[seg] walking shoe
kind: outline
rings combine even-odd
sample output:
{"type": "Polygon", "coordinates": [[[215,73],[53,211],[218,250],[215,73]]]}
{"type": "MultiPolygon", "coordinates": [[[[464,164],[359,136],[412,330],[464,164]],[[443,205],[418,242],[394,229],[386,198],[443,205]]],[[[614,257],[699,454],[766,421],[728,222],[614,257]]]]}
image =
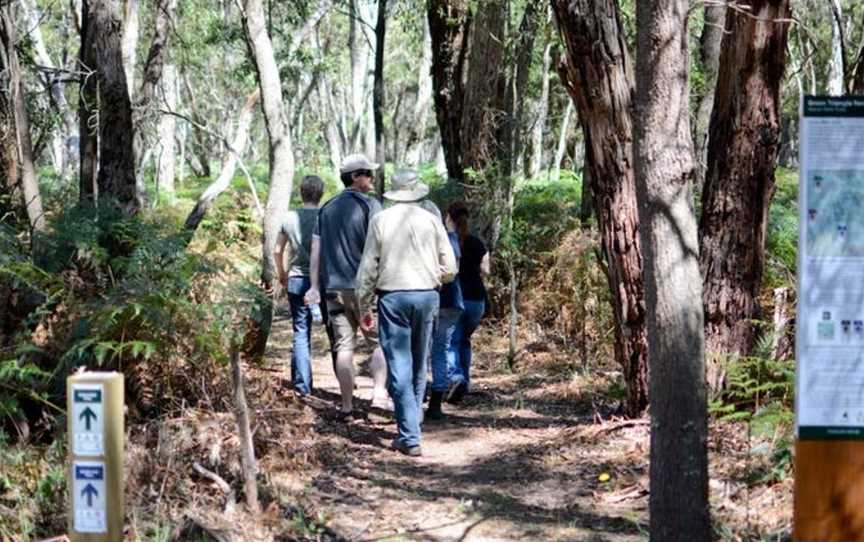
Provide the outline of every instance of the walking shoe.
{"type": "Polygon", "coordinates": [[[417,457],[422,456],[422,451],[419,445],[412,446],[408,446],[398,439],[394,439],[391,444],[392,449],[410,457],[417,457]]]}
{"type": "Polygon", "coordinates": [[[456,404],[461,403],[464,397],[467,392],[467,385],[464,381],[460,381],[456,383],[451,385],[446,392],[445,401],[451,404],[456,404]]]}
{"type": "Polygon", "coordinates": [[[426,411],[425,415],[425,419],[432,421],[437,421],[444,420],[446,417],[441,408],[441,404],[444,394],[442,391],[431,391],[429,406],[426,411]]]}

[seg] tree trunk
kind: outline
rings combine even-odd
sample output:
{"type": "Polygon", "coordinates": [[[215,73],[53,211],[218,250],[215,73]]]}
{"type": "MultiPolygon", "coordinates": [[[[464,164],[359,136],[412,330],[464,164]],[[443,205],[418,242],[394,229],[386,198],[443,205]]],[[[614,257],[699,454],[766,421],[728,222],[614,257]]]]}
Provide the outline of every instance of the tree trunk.
{"type": "Polygon", "coordinates": [[[418,69],[417,84],[417,93],[410,122],[407,127],[408,131],[405,140],[405,163],[410,167],[417,167],[422,160],[422,152],[426,137],[427,116],[433,92],[432,80],[430,76],[432,65],[432,45],[428,18],[423,23],[423,47],[422,58],[418,69]]]}
{"type": "Polygon", "coordinates": [[[642,253],[640,245],[633,162],[631,105],[633,97],[633,74],[617,0],[556,0],[553,5],[567,53],[559,71],[578,111],[586,144],[586,162],[602,240],[603,252],[607,268],[615,326],[615,350],[617,362],[621,364],[627,389],[624,411],[629,416],[639,416],[648,405],[648,371],[642,253]]]}
{"type": "Polygon", "coordinates": [[[831,55],[828,65],[828,70],[827,93],[832,96],[840,96],[845,94],[845,38],[843,30],[842,9],[839,0],[828,0],[829,6],[828,8],[831,21],[831,55]]]}
{"type": "Polygon", "coordinates": [[[702,212],[699,227],[701,253],[700,260],[704,286],[705,344],[708,355],[708,384],[714,390],[722,389],[724,380],[723,356],[746,356],[754,345],[756,330],[753,321],[761,316],[758,301],[765,261],[765,242],[769,208],[775,187],[774,175],[780,140],[780,91],[785,67],[788,24],[771,21],[790,18],[789,0],[751,0],[753,17],[730,9],[727,21],[729,30],[724,43],[714,109],[711,122],[707,177],[702,199],[702,212]]]}
{"type": "Polygon", "coordinates": [[[81,42],[79,53],[79,64],[82,72],[79,91],[79,198],[81,202],[90,201],[95,203],[97,196],[97,177],[99,169],[99,155],[98,151],[100,118],[97,80],[99,76],[96,52],[96,39],[97,31],[95,18],[90,15],[89,1],[82,0],[80,28],[81,42]]]}
{"type": "MultiPolygon", "coordinates": [[[[99,160],[97,180],[99,198],[111,198],[128,214],[135,214],[140,207],[136,195],[135,170],[133,139],[132,111],[126,84],[121,47],[121,22],[112,0],[84,0],[85,26],[82,51],[87,51],[91,46],[95,51],[95,77],[98,81],[98,152],[99,160]]],[[[82,154],[82,163],[86,160],[82,154]]]]}
{"type": "Polygon", "coordinates": [[[167,53],[171,31],[171,26],[177,6],[177,0],[158,0],[154,6],[155,12],[154,32],[143,70],[143,76],[139,96],[136,102],[136,108],[147,109],[154,98],[162,77],[163,68],[167,60],[167,53]]]}
{"type": "Polygon", "coordinates": [[[573,103],[569,99],[562,119],[558,142],[554,159],[553,169],[554,171],[553,178],[557,180],[560,179],[561,164],[565,156],[567,148],[568,134],[570,127],[570,123],[573,112],[573,103]]]}
{"type": "Polygon", "coordinates": [[[289,208],[294,170],[294,161],[290,128],[282,98],[280,75],[275,59],[272,44],[265,25],[265,12],[261,0],[244,0],[245,22],[251,56],[256,69],[261,95],[261,100],[269,141],[269,189],[263,223],[262,256],[262,285],[268,297],[260,311],[262,321],[253,323],[246,338],[247,352],[257,359],[263,356],[272,321],[272,300],[269,296],[274,287],[275,267],[273,252],[277,235],[283,218],[289,208]]]}
{"type": "Polygon", "coordinates": [[[386,29],[386,20],[387,0],[378,0],[378,8],[377,21],[375,29],[375,53],[374,76],[373,105],[374,128],[376,156],[376,162],[382,165],[376,172],[376,185],[378,198],[382,200],[385,189],[385,170],[384,165],[386,160],[385,151],[383,116],[385,105],[384,72],[384,53],[386,29]]]}
{"type": "Polygon", "coordinates": [[[650,447],[650,535],[652,540],[668,542],[706,542],[712,539],[708,504],[707,421],[703,339],[702,291],[698,258],[699,251],[691,185],[693,171],[692,142],[687,114],[689,97],[688,85],[687,0],[637,0],[637,29],[636,95],[634,113],[634,160],[644,266],[646,305],[652,308],[647,314],[650,379],[651,442],[650,447]]]}
{"type": "MultiPolygon", "coordinates": [[[[176,124],[176,116],[168,114],[162,114],[159,120],[159,150],[156,182],[157,192],[161,195],[173,196],[175,189],[175,170],[176,148],[175,142],[176,124]]],[[[161,83],[164,106],[168,111],[175,111],[177,106],[177,73],[174,64],[165,64],[161,83]]]]}
{"type": "Polygon", "coordinates": [[[694,155],[696,160],[695,181],[697,187],[701,187],[704,182],[705,175],[708,143],[708,130],[714,103],[715,88],[717,83],[721,45],[723,39],[726,16],[726,6],[722,4],[705,4],[704,9],[704,24],[700,40],[700,47],[699,54],[705,81],[704,89],[696,107],[694,123],[694,155]]]}
{"type": "MultiPolygon", "coordinates": [[[[503,89],[507,82],[507,76],[501,65],[504,59],[505,27],[507,16],[507,3],[495,1],[478,2],[476,15],[472,24],[469,49],[465,74],[464,103],[462,109],[462,137],[463,167],[479,172],[495,162],[501,150],[497,136],[501,123],[501,117],[506,105],[503,89]]],[[[504,148],[509,148],[506,142],[504,148]]]]}
{"type": "Polygon", "coordinates": [[[464,76],[471,20],[467,0],[429,0],[427,12],[432,48],[432,76],[435,108],[448,175],[451,181],[464,182],[462,122],[465,95],[464,76]]]}
{"type": "Polygon", "coordinates": [[[52,144],[52,156],[55,172],[63,178],[66,174],[66,170],[70,161],[70,138],[75,129],[75,119],[65,96],[60,73],[54,70],[60,65],[54,62],[48,52],[41,30],[41,13],[33,0],[21,0],[20,5],[24,11],[25,19],[30,29],[30,37],[37,60],[47,70],[41,74],[49,95],[51,106],[60,117],[62,121],[56,130],[52,144]]]}
{"type": "Polygon", "coordinates": [[[241,465],[244,481],[244,490],[247,506],[252,514],[257,514],[261,512],[258,496],[257,475],[258,469],[254,451],[253,437],[251,427],[251,417],[246,398],[244,381],[241,369],[239,351],[236,345],[231,350],[230,360],[235,416],[238,428],[238,436],[240,444],[241,460],[241,465]]]}
{"type": "Polygon", "coordinates": [[[12,7],[8,4],[0,9],[1,24],[0,35],[8,71],[9,87],[15,127],[14,136],[17,143],[17,161],[20,168],[20,175],[18,179],[24,200],[24,207],[28,220],[31,234],[44,231],[46,224],[34,161],[29,122],[20,67],[17,52],[17,38],[12,7]]]}
{"type": "Polygon", "coordinates": [[[197,99],[189,81],[188,77],[184,77],[183,82],[192,118],[195,122],[192,127],[193,133],[193,138],[192,153],[196,157],[200,167],[197,169],[193,168],[197,176],[204,177],[211,176],[210,157],[209,152],[210,144],[208,136],[201,127],[204,123],[201,117],[197,103],[197,99]]]}
{"type": "Polygon", "coordinates": [[[549,104],[550,77],[551,63],[552,57],[551,53],[553,44],[549,42],[544,49],[541,80],[541,92],[536,109],[536,117],[534,118],[531,133],[531,151],[527,174],[528,177],[536,177],[540,172],[543,167],[543,143],[549,104]]]}
{"type": "Polygon", "coordinates": [[[139,4],[138,0],[125,0],[124,5],[123,30],[122,41],[123,61],[130,101],[134,100],[136,53],[138,39],[139,25],[139,4]]]}

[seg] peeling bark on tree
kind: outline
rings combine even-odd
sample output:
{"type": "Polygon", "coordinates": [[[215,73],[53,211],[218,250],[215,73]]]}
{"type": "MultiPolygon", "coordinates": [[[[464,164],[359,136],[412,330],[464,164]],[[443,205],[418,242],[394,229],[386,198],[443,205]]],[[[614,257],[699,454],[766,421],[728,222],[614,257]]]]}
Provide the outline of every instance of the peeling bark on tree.
{"type": "Polygon", "coordinates": [[[435,107],[448,175],[452,181],[464,182],[463,147],[462,143],[463,109],[465,101],[465,89],[464,76],[471,20],[467,0],[429,0],[427,11],[432,47],[432,75],[435,107]]]}
{"type": "Polygon", "coordinates": [[[712,539],[708,502],[707,407],[705,383],[701,276],[699,272],[697,228],[692,197],[692,140],[687,112],[689,108],[687,21],[689,0],[637,0],[637,31],[636,91],[634,113],[634,161],[643,255],[647,316],[650,380],[651,441],[650,446],[650,535],[652,540],[667,542],[707,542],[712,539]]]}
{"type": "Polygon", "coordinates": [[[111,198],[128,214],[135,214],[139,208],[136,192],[133,141],[132,111],[126,84],[121,47],[121,22],[112,0],[84,0],[83,5],[84,10],[81,49],[82,63],[95,72],[85,76],[81,95],[84,102],[81,113],[82,132],[88,132],[86,143],[83,133],[81,152],[82,171],[81,188],[83,197],[90,196],[88,179],[93,179],[98,146],[98,171],[96,175],[97,193],[100,198],[111,198]]]}
{"type": "Polygon", "coordinates": [[[702,211],[699,228],[701,253],[700,260],[704,286],[705,342],[708,355],[708,382],[713,391],[721,389],[725,380],[724,357],[748,355],[755,341],[756,329],[752,321],[761,317],[758,300],[765,263],[765,244],[769,206],[775,190],[774,172],[780,143],[780,92],[786,61],[786,49],[789,24],[771,21],[790,18],[789,0],[751,0],[753,17],[729,9],[727,24],[729,31],[724,42],[714,110],[711,121],[707,176],[702,198],[702,211]]]}
{"type": "Polygon", "coordinates": [[[634,179],[631,112],[633,96],[633,74],[617,0],[554,0],[553,5],[567,54],[559,68],[560,76],[578,110],[586,144],[586,164],[599,223],[615,324],[615,357],[623,369],[627,392],[624,409],[627,416],[639,416],[648,405],[648,365],[642,256],[634,179]]]}

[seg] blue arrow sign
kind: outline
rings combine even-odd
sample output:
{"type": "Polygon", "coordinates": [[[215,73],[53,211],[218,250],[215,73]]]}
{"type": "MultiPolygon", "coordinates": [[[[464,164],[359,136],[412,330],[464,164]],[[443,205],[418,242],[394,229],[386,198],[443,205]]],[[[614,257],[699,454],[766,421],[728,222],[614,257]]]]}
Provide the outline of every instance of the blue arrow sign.
{"type": "Polygon", "coordinates": [[[83,489],[81,493],[82,497],[86,497],[87,501],[87,506],[92,508],[93,504],[93,498],[98,496],[98,492],[93,485],[88,483],[83,489]]]}
{"type": "Polygon", "coordinates": [[[91,430],[91,422],[96,420],[97,416],[95,412],[88,407],[87,407],[80,413],[79,419],[84,419],[85,423],[86,430],[89,431],[91,430]]]}

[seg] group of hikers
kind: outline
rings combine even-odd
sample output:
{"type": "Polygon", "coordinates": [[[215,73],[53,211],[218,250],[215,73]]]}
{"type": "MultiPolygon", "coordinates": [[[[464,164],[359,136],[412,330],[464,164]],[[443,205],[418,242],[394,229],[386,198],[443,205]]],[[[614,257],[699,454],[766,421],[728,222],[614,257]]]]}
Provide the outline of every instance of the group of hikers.
{"type": "Polygon", "coordinates": [[[373,382],[372,407],[389,408],[391,399],[399,433],[391,448],[412,457],[421,455],[422,406],[427,389],[427,370],[431,360],[432,383],[425,420],[443,420],[442,402],[459,403],[470,390],[471,338],[485,311],[487,295],[482,277],[489,272],[489,254],[483,242],[469,232],[469,208],[462,202],[453,203],[444,214],[428,199],[429,189],[414,170],[397,171],[390,179],[391,188],[382,195],[391,204],[385,209],[372,194],[375,170],[380,166],[361,154],[346,156],[339,169],[344,190],[319,207],[325,187],[320,176],[305,176],[300,185],[301,207],[289,210],[278,237],[274,253],[279,280],[287,293],[293,325],[293,346],[291,362],[291,385],[301,397],[312,393],[311,336],[313,321],[325,323],[341,397],[340,419],[352,419],[355,372],[354,355],[358,332],[375,346],[368,365],[373,382]]]}

